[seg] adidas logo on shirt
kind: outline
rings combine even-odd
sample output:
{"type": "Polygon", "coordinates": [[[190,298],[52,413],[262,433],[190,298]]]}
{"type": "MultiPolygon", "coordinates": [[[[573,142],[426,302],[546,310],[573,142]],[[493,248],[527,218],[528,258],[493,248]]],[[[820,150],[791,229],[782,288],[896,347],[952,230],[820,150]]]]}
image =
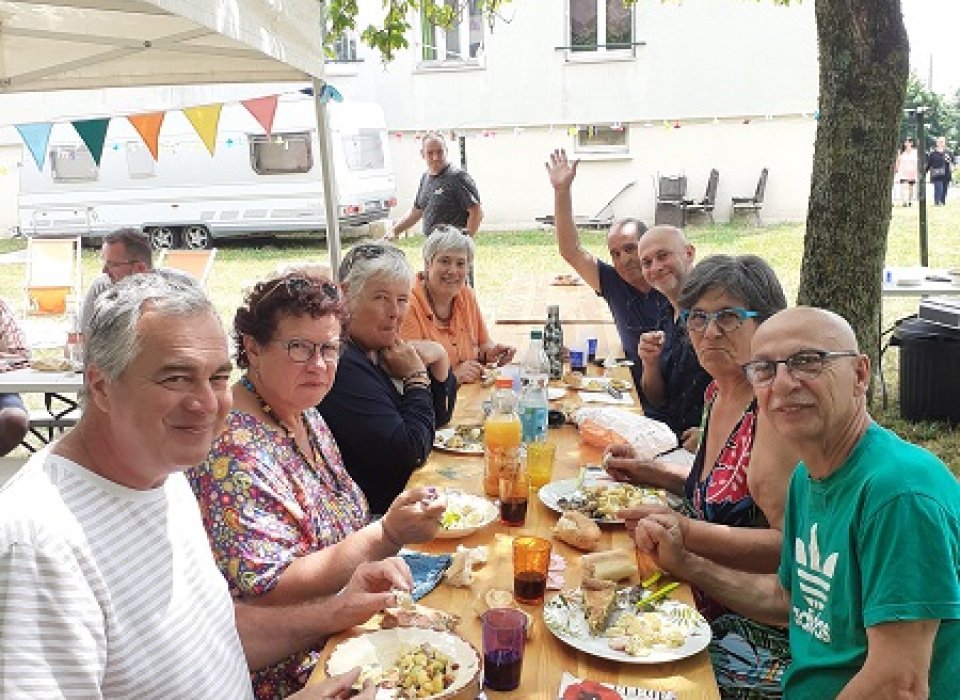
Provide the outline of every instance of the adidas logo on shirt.
{"type": "Polygon", "coordinates": [[[793,609],[795,623],[803,630],[825,643],[830,643],[830,625],[820,617],[830,594],[832,580],[838,559],[838,553],[832,553],[822,560],[817,537],[818,524],[814,523],[810,531],[809,545],[798,537],[795,542],[795,554],[797,565],[797,576],[800,590],[808,607],[804,611],[795,605],[793,609]]]}

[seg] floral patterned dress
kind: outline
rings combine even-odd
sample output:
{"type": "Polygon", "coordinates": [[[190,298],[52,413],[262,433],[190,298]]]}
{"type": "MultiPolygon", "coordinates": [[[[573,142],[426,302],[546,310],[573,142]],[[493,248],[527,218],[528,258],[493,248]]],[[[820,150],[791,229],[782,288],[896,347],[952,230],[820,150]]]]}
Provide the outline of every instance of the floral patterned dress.
{"type": "MultiPolygon", "coordinates": [[[[274,588],[284,570],[295,559],[334,544],[369,523],[369,510],[362,492],[346,471],[332,434],[315,409],[304,411],[304,421],[317,456],[316,467],[308,464],[284,430],[236,409],[227,416],[227,427],[215,442],[205,462],[187,473],[198,500],[215,558],[235,597],[261,596],[274,588]]],[[[272,667],[252,674],[255,696],[260,699],[284,697],[303,687],[319,657],[319,648],[289,658],[272,667]]]]}

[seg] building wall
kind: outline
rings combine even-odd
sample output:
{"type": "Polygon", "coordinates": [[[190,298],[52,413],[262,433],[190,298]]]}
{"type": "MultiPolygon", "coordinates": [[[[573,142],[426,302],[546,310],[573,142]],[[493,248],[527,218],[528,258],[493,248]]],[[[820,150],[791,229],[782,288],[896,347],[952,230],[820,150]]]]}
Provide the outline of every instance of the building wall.
{"type": "MultiPolygon", "coordinates": [[[[574,195],[576,214],[593,214],[627,183],[637,182],[623,198],[623,209],[652,221],[656,174],[687,174],[690,198],[702,198],[710,168],[720,169],[717,219],[728,217],[731,197],[752,194],[762,166],[771,170],[763,216],[766,221],[797,220],[805,216],[814,137],[817,94],[816,34],[812,2],[786,6],[739,0],[685,0],[681,3],[639,0],[636,13],[637,39],[646,43],[625,60],[604,60],[556,49],[566,45],[566,2],[513,1],[492,32],[486,31],[484,52],[477,65],[436,68],[419,63],[421,48],[415,41],[386,66],[367,49],[361,48],[362,64],[329,65],[329,79],[347,97],[375,99],[385,108],[397,176],[400,217],[410,206],[423,166],[419,155],[420,137],[432,128],[466,139],[468,169],[478,182],[485,208],[485,228],[531,227],[534,217],[552,210],[552,195],[542,165],[552,148],[563,147],[574,156],[574,140],[568,130],[579,125],[620,123],[627,132],[628,151],[614,155],[584,154],[574,195]]],[[[363,0],[359,25],[376,22],[377,1],[363,0]]],[[[453,141],[450,160],[460,160],[453,141]]]]}

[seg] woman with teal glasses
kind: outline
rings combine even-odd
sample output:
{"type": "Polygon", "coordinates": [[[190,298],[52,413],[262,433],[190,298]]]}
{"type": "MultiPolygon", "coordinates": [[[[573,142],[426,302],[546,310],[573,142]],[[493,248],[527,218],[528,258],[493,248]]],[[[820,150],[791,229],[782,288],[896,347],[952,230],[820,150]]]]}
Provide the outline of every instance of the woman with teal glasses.
{"type": "MultiPolygon", "coordinates": [[[[706,391],[700,441],[691,469],[687,470],[677,465],[632,459],[628,448],[611,448],[605,463],[615,477],[639,483],[653,483],[684,495],[685,515],[654,507],[624,513],[641,549],[646,549],[643,522],[646,517],[676,528],[686,550],[729,568],[773,573],[779,564],[782,521],[788,482],[797,460],[787,451],[769,424],[760,421],[752,386],[747,380],[742,367],[750,358],[751,341],[759,323],[787,306],[785,296],[773,270],[760,257],[716,255],[701,261],[694,269],[679,295],[680,316],[701,365],[713,378],[706,391]]],[[[790,658],[786,631],[764,626],[727,611],[702,591],[693,588],[699,609],[713,623],[715,642],[711,649],[722,698],[779,697],[779,677],[790,658]]]]}

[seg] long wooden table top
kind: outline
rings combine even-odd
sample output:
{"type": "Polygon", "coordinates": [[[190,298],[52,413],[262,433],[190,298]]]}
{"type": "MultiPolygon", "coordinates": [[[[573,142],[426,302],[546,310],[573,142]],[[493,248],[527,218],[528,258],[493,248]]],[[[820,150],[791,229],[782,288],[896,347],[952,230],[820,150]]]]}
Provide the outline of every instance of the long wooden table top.
{"type": "Polygon", "coordinates": [[[604,299],[598,296],[590,286],[582,281],[578,284],[570,285],[562,285],[552,284],[554,277],[549,275],[515,275],[510,280],[507,289],[496,309],[496,324],[543,324],[547,316],[546,307],[552,304],[559,305],[561,324],[600,324],[613,322],[612,316],[604,299]]]}
{"type": "MultiPolygon", "coordinates": [[[[564,670],[581,678],[624,685],[675,691],[681,700],[720,698],[707,651],[676,662],[664,664],[625,664],[601,659],[579,652],[560,641],[544,626],[541,618],[542,606],[522,606],[535,620],[533,634],[526,647],[520,688],[509,692],[485,691],[489,698],[535,698],[545,700],[557,698],[560,680],[564,670]]],[[[579,585],[581,552],[553,538],[550,531],[559,517],[531,493],[526,522],[523,528],[507,528],[497,521],[471,536],[460,539],[442,539],[416,546],[417,550],[433,553],[451,553],[459,543],[469,547],[489,546],[490,561],[476,572],[476,581],[470,589],[458,588],[442,583],[419,602],[424,605],[460,615],[462,619],[457,631],[479,650],[481,646],[481,627],[477,612],[484,593],[491,588],[512,589],[512,536],[532,533],[550,540],[554,550],[566,559],[565,588],[579,585]]],[[[430,485],[482,495],[483,457],[465,456],[434,450],[425,465],[412,476],[408,486],[430,485]]],[[[553,480],[575,478],[583,464],[598,463],[602,455],[598,448],[581,444],[575,427],[568,425],[558,429],[550,429],[548,439],[558,446],[553,480]]],[[[482,420],[482,402],[492,391],[473,384],[461,388],[453,423],[476,423],[482,420]]],[[[633,543],[622,526],[604,527],[600,550],[618,548],[633,549],[633,543]]],[[[322,678],[326,657],[335,644],[358,630],[351,630],[330,640],[312,680],[322,678]]],[[[689,586],[682,585],[673,597],[692,604],[689,586]]],[[[576,401],[576,392],[569,392],[566,401],[576,401]]],[[[556,593],[548,590],[548,598],[556,593]]]]}

